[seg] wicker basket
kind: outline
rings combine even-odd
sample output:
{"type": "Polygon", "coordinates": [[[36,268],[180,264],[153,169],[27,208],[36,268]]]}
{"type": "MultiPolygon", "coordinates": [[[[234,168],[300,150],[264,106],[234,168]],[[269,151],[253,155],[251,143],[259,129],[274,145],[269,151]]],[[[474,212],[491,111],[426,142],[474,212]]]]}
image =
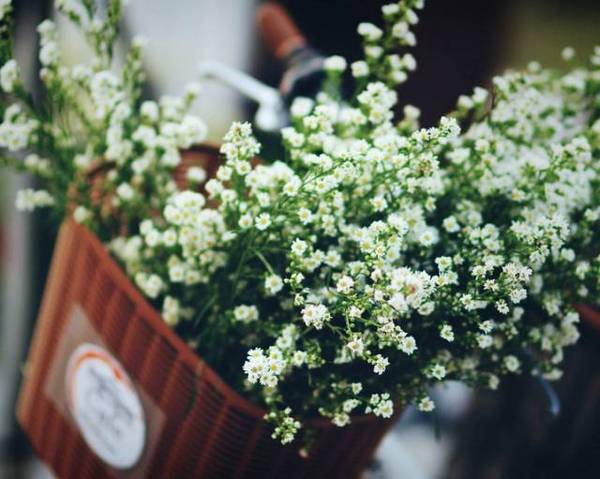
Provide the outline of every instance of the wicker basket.
{"type": "Polygon", "coordinates": [[[581,317],[583,322],[592,328],[599,332],[600,332],[600,312],[593,306],[581,304],[580,305],[576,305],[576,309],[579,313],[581,317]]]}
{"type": "Polygon", "coordinates": [[[351,425],[341,429],[322,419],[312,424],[316,429],[316,438],[308,458],[301,457],[296,443],[284,447],[270,438],[270,426],[263,421],[264,410],[249,402],[221,380],[164,322],[158,312],[150,306],[94,235],[73,221],[68,221],[61,228],[54,255],[51,270],[27,363],[17,408],[17,416],[38,455],[62,478],[146,477],[201,478],[306,478],[310,477],[357,478],[370,461],[378,444],[394,421],[368,417],[357,418],[351,425]],[[69,407],[65,383],[68,358],[84,342],[101,347],[122,366],[142,404],[145,423],[145,444],[138,461],[126,470],[113,467],[99,457],[85,438],[69,407]]]}

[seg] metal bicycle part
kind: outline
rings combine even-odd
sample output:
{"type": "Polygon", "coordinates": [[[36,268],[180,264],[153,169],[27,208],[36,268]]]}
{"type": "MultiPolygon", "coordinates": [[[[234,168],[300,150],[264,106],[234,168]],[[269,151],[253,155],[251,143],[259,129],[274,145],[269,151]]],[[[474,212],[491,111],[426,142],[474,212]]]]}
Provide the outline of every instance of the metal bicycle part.
{"type": "Polygon", "coordinates": [[[243,72],[218,62],[201,62],[198,67],[200,79],[214,79],[232,88],[258,104],[258,109],[254,118],[254,122],[259,129],[268,132],[275,132],[288,125],[288,114],[286,106],[280,93],[274,88],[268,86],[247,74],[243,72]]]}

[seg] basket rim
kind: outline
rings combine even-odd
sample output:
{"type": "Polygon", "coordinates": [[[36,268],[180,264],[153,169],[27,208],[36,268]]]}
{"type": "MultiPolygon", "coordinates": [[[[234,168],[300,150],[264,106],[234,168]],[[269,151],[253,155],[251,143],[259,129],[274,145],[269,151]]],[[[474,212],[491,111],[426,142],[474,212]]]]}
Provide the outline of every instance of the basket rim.
{"type": "MultiPolygon", "coordinates": [[[[63,223],[62,228],[71,229],[85,240],[98,256],[99,261],[116,280],[126,293],[136,303],[136,308],[144,318],[148,320],[161,336],[178,350],[178,359],[184,361],[189,366],[205,375],[208,382],[214,384],[227,399],[230,404],[258,418],[263,419],[268,410],[252,402],[222,379],[212,366],[202,359],[200,355],[193,351],[185,341],[177,335],[175,331],[165,323],[160,314],[149,302],[132,282],[104,244],[100,241],[96,235],[84,226],[69,218],[63,223]]],[[[301,417],[303,425],[315,427],[336,427],[327,417],[301,417]]],[[[351,417],[352,423],[375,422],[383,419],[372,415],[357,415],[351,417]]],[[[398,413],[402,412],[400,407],[398,413]]]]}
{"type": "Polygon", "coordinates": [[[595,331],[600,333],[600,309],[596,305],[590,304],[576,304],[575,307],[576,310],[580,315],[583,322],[595,330],[595,331]]]}

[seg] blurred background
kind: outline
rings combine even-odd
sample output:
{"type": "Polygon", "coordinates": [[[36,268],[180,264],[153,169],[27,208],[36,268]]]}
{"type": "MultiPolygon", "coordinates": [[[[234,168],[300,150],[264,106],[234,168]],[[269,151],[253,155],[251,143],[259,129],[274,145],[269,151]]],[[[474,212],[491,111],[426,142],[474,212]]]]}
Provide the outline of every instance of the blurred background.
{"type": "MultiPolygon", "coordinates": [[[[409,409],[381,447],[369,477],[386,478],[497,478],[600,477],[600,375],[594,373],[600,363],[600,335],[592,329],[585,329],[581,343],[568,354],[566,375],[556,389],[563,409],[557,418],[550,414],[548,398],[539,383],[519,378],[503,384],[498,393],[474,393],[454,383],[434,392],[439,406],[436,414],[423,416],[409,409]]],[[[596,44],[600,44],[600,2],[596,0],[454,0],[428,0],[416,32],[418,71],[399,89],[400,105],[409,103],[421,108],[424,127],[433,124],[440,115],[452,109],[458,95],[490,82],[491,77],[507,68],[521,68],[533,59],[549,66],[560,66],[560,52],[564,46],[573,46],[582,62],[596,44]]],[[[148,95],[181,94],[186,83],[196,78],[198,61],[217,61],[250,74],[276,88],[284,70],[266,48],[256,28],[254,17],[259,0],[128,0],[122,34],[124,43],[135,33],[148,38],[145,64],[149,81],[148,95]]],[[[15,421],[14,406],[21,371],[43,289],[52,248],[55,229],[43,215],[24,215],[13,210],[15,192],[30,181],[0,170],[0,478],[45,478],[53,477],[33,456],[15,421]]],[[[379,22],[380,5],[388,2],[372,0],[281,0],[312,45],[325,55],[341,54],[353,61],[362,55],[355,26],[361,21],[379,22]]],[[[195,111],[209,124],[210,139],[218,141],[232,120],[252,119],[255,107],[230,88],[216,82],[205,82],[195,111]]],[[[18,59],[32,90],[40,94],[37,72],[36,24],[53,13],[51,1],[16,0],[18,59]]],[[[78,36],[64,20],[58,18],[65,60],[73,64],[86,58],[87,52],[78,36]]]]}

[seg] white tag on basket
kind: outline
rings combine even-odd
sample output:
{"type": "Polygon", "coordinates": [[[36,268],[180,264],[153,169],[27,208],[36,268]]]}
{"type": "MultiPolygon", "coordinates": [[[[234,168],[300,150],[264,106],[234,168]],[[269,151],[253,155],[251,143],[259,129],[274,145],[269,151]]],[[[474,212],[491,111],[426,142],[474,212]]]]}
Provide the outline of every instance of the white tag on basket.
{"type": "Polygon", "coordinates": [[[143,452],[146,440],[146,425],[142,404],[133,384],[123,367],[107,350],[91,343],[83,343],[74,350],[69,359],[66,371],[66,396],[68,407],[87,444],[104,462],[117,469],[129,469],[138,462],[143,452]]]}

